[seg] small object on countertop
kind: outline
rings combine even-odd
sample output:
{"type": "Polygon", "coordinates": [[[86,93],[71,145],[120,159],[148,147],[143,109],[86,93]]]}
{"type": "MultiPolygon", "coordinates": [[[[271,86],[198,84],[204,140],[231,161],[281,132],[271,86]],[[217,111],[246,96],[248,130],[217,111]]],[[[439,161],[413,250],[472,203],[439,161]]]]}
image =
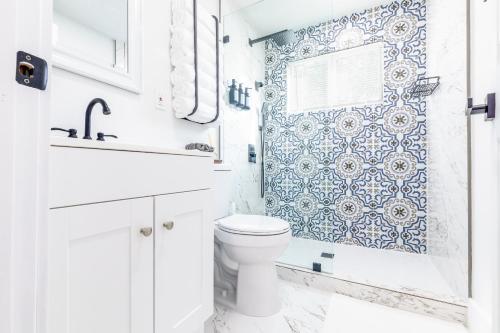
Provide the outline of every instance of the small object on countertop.
{"type": "Polygon", "coordinates": [[[107,135],[101,132],[98,132],[97,135],[97,141],[105,141],[105,137],[111,137],[117,139],[119,138],[115,135],[107,135]]]}
{"type": "Polygon", "coordinates": [[[236,105],[237,107],[242,108],[244,105],[244,91],[243,84],[240,83],[239,85],[238,92],[238,101],[236,105]]]}
{"type": "Polygon", "coordinates": [[[250,95],[249,90],[252,88],[245,88],[244,99],[244,104],[242,108],[242,109],[246,110],[250,110],[250,95]]]}
{"type": "Polygon", "coordinates": [[[54,127],[50,129],[52,130],[50,131],[61,131],[66,132],[68,133],[68,137],[73,138],[77,138],[77,130],[72,128],[68,130],[62,128],[54,127]]]}
{"type": "Polygon", "coordinates": [[[237,97],[238,99],[237,92],[238,94],[238,89],[236,84],[236,80],[234,79],[232,79],[232,83],[229,87],[229,103],[232,105],[236,105],[238,102],[237,97]]]}
{"type": "Polygon", "coordinates": [[[186,150],[198,150],[204,152],[214,152],[214,148],[207,144],[201,143],[189,143],[191,144],[187,144],[185,147],[186,150]]]}

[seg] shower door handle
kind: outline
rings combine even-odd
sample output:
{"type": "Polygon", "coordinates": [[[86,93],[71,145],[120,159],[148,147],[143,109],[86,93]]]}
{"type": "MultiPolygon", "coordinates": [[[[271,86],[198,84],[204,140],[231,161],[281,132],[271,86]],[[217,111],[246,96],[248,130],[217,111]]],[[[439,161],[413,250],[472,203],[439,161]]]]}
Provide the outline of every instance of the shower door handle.
{"type": "Polygon", "coordinates": [[[481,114],[485,114],[485,120],[488,121],[495,119],[496,107],[496,94],[494,93],[489,93],[486,98],[486,104],[476,105],[473,104],[473,100],[472,98],[468,98],[468,113],[471,115],[481,114]]]}

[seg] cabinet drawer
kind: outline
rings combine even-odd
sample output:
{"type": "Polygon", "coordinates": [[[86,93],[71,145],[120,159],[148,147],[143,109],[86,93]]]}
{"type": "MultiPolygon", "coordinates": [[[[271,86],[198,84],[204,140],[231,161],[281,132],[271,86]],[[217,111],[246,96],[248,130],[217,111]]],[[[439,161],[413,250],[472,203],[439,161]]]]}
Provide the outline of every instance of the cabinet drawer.
{"type": "Polygon", "coordinates": [[[122,151],[63,147],[51,146],[50,151],[50,171],[49,202],[51,208],[117,200],[212,188],[213,181],[212,158],[208,157],[122,151]]]}

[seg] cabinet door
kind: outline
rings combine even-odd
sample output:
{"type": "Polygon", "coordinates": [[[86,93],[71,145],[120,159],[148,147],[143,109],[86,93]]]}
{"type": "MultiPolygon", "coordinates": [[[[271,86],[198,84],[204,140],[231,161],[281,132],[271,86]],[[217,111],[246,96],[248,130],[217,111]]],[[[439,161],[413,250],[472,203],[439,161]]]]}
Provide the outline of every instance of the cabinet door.
{"type": "Polygon", "coordinates": [[[153,332],[153,250],[153,233],[149,234],[153,227],[153,198],[138,199],[57,209],[50,210],[49,221],[49,333],[138,333],[153,332]]]}
{"type": "Polygon", "coordinates": [[[203,190],[155,197],[155,271],[156,333],[190,333],[201,331],[205,320],[213,313],[213,221],[209,202],[211,190],[203,190]]]}

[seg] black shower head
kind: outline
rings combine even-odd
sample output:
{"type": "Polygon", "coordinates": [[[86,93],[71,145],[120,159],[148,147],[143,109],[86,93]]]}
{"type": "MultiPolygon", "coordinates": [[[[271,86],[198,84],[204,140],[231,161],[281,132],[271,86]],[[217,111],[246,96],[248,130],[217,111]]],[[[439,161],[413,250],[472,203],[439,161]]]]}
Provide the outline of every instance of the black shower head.
{"type": "Polygon", "coordinates": [[[294,31],[292,30],[288,30],[288,29],[279,32],[262,37],[254,40],[250,39],[249,40],[250,47],[257,43],[268,40],[272,39],[279,47],[284,46],[284,45],[292,43],[296,41],[296,36],[294,31]]]}

